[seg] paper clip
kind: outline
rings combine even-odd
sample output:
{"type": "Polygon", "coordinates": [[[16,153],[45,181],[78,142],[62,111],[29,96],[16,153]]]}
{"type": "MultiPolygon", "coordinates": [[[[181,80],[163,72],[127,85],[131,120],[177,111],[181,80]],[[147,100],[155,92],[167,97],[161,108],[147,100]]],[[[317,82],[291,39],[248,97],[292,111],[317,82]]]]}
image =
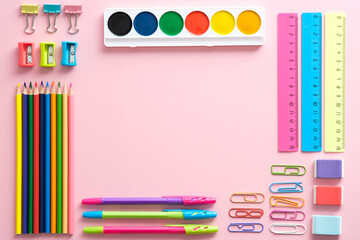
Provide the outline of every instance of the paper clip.
{"type": "Polygon", "coordinates": [[[306,171],[306,169],[304,166],[298,165],[272,165],[271,168],[271,173],[274,175],[288,175],[297,176],[301,176],[305,175],[306,171]],[[283,168],[282,171],[278,172],[275,171],[275,168],[283,168]],[[287,170],[296,170],[294,171],[288,171],[287,173],[287,170]]]}
{"type": "Polygon", "coordinates": [[[230,223],[230,224],[228,227],[228,231],[231,232],[248,233],[260,233],[263,231],[264,227],[261,223],[230,223]]]}
{"type": "Polygon", "coordinates": [[[270,199],[270,205],[272,206],[285,207],[289,207],[300,208],[304,206],[305,202],[306,201],[302,198],[296,197],[278,196],[271,196],[270,199]],[[294,200],[296,201],[293,201],[294,200]]]}
{"type": "Polygon", "coordinates": [[[272,193],[299,193],[303,192],[302,182],[274,182],[276,183],[272,183],[269,188],[272,193]],[[272,189],[274,185],[295,185],[292,187],[278,187],[276,190],[272,189]]]}
{"type": "Polygon", "coordinates": [[[65,5],[64,11],[67,15],[68,13],[69,21],[70,25],[67,31],[71,34],[75,34],[80,31],[79,30],[77,26],[78,15],[82,13],[82,5],[80,4],[76,5],[65,5]],[[71,30],[73,27],[71,19],[71,14],[75,14],[75,18],[74,31],[71,30]]]}
{"type": "Polygon", "coordinates": [[[67,42],[62,42],[62,47],[63,53],[62,58],[61,65],[68,66],[75,66],[77,65],[76,58],[76,51],[78,43],[76,42],[71,42],[65,41],[67,42]]]}
{"type": "Polygon", "coordinates": [[[229,210],[229,216],[233,218],[260,218],[263,216],[264,212],[262,209],[258,208],[233,208],[229,210]]]}
{"type": "Polygon", "coordinates": [[[230,198],[231,202],[236,203],[260,203],[264,202],[265,198],[264,194],[260,193],[233,193],[230,198]],[[241,200],[234,200],[234,197],[240,197],[243,199],[241,200]],[[261,196],[260,200],[259,197],[259,196],[261,196]]]}
{"type": "Polygon", "coordinates": [[[303,221],[305,218],[305,213],[301,211],[297,211],[279,210],[273,210],[270,214],[270,218],[274,220],[292,221],[303,221]],[[300,216],[300,218],[297,217],[300,216]]]}
{"type": "Polygon", "coordinates": [[[34,43],[23,42],[19,42],[21,43],[18,43],[19,51],[19,66],[26,67],[32,67],[35,65],[33,59],[33,55],[34,43]]]}
{"type": "Polygon", "coordinates": [[[48,18],[48,23],[47,32],[51,33],[55,33],[57,30],[56,24],[56,20],[57,14],[59,14],[61,11],[61,5],[59,4],[44,4],[44,13],[46,13],[48,18]],[[53,28],[54,30],[52,31],[50,30],[51,24],[50,18],[50,14],[54,14],[54,19],[53,28]]]}
{"type": "Polygon", "coordinates": [[[24,30],[27,34],[32,34],[35,30],[34,26],[34,22],[36,14],[38,14],[39,10],[39,5],[37,4],[22,4],[21,7],[21,13],[25,14],[26,20],[26,26],[24,30]],[[28,15],[31,14],[33,15],[32,20],[31,27],[31,31],[28,31],[29,26],[28,15]]]}
{"type": "Polygon", "coordinates": [[[302,224],[286,224],[278,223],[274,223],[270,225],[270,231],[275,234],[279,234],[294,235],[303,235],[306,231],[306,229],[304,225],[302,224]],[[274,229],[277,228],[282,228],[289,229],[287,230],[279,231],[274,229]],[[303,228],[303,231],[299,230],[299,228],[303,228]],[[294,230],[288,230],[291,229],[290,228],[294,230]]]}
{"type": "Polygon", "coordinates": [[[55,59],[55,43],[45,42],[41,43],[40,44],[40,49],[41,53],[40,66],[43,67],[54,67],[56,66],[55,59]]]}

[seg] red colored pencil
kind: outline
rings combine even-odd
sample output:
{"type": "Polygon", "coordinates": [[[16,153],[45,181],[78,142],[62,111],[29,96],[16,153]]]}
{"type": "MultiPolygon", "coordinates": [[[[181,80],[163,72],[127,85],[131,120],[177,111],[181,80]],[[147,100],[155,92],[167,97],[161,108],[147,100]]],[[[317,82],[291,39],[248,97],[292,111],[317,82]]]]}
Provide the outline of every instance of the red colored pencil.
{"type": "Polygon", "coordinates": [[[33,232],[35,233],[39,233],[39,92],[36,81],[35,83],[34,96],[34,211],[33,232]]]}

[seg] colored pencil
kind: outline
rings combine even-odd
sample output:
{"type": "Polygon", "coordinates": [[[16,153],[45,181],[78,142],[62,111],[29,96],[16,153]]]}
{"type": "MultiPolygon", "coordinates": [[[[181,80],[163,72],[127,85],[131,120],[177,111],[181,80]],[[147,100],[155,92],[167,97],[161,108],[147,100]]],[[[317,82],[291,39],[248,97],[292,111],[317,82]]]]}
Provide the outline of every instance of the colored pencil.
{"type": "Polygon", "coordinates": [[[37,84],[37,82],[35,82],[34,97],[34,211],[33,232],[35,233],[39,233],[39,90],[37,84]]]}
{"type": "Polygon", "coordinates": [[[20,84],[18,84],[16,98],[16,145],[17,150],[16,153],[16,234],[21,234],[22,232],[22,96],[21,91],[20,84]]]}
{"type": "Polygon", "coordinates": [[[63,233],[68,233],[68,93],[66,85],[66,83],[64,83],[63,94],[63,104],[62,102],[63,108],[63,233]]]}
{"type": "Polygon", "coordinates": [[[62,233],[62,92],[60,82],[58,83],[57,98],[57,233],[62,233]]]}
{"type": "Polygon", "coordinates": [[[50,100],[50,94],[49,85],[47,82],[45,93],[45,231],[46,233],[50,233],[50,183],[51,185],[50,178],[50,155],[51,157],[50,148],[50,107],[51,109],[50,100]]]}
{"type": "Polygon", "coordinates": [[[28,217],[28,98],[26,86],[26,83],[24,83],[22,99],[22,149],[23,147],[22,154],[22,233],[24,234],[28,233],[28,228],[27,230],[28,224],[27,225],[28,217]]]}
{"type": "Polygon", "coordinates": [[[40,105],[39,103],[40,109],[40,130],[39,139],[40,145],[39,143],[40,148],[39,153],[39,164],[40,168],[39,173],[40,178],[39,179],[40,192],[39,217],[39,232],[44,234],[45,230],[45,92],[43,84],[43,82],[41,82],[39,98],[40,100],[40,105]]]}
{"type": "Polygon", "coordinates": [[[51,95],[51,233],[56,233],[56,92],[54,82],[52,84],[50,97],[51,95]]]}
{"type": "Polygon", "coordinates": [[[69,225],[68,230],[69,234],[73,234],[74,232],[74,207],[73,203],[74,199],[74,174],[73,176],[74,170],[74,97],[72,83],[70,83],[70,85],[68,101],[69,109],[68,107],[69,114],[68,118],[69,120],[69,127],[68,125],[69,131],[69,163],[69,215],[68,213],[69,218],[68,223],[69,225]]]}
{"type": "Polygon", "coordinates": [[[30,86],[28,92],[28,182],[28,233],[33,233],[33,172],[34,170],[33,166],[34,160],[33,162],[34,156],[34,110],[33,91],[32,84],[30,81],[30,86]]]}

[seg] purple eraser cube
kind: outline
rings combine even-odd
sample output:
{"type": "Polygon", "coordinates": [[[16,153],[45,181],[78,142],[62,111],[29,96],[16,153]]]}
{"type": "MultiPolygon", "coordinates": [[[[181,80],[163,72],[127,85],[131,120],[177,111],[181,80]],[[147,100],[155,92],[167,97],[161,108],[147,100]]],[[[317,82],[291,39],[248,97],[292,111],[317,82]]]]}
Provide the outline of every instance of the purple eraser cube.
{"type": "Polygon", "coordinates": [[[343,160],[333,160],[321,159],[317,159],[319,160],[315,160],[315,178],[343,178],[344,174],[344,169],[343,160]]]}

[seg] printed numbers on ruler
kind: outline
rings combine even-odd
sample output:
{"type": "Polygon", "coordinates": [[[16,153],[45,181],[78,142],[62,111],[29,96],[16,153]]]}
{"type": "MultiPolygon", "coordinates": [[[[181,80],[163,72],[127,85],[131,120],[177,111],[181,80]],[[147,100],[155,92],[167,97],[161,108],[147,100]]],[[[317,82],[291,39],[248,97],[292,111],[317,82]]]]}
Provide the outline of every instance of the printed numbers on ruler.
{"type": "Polygon", "coordinates": [[[298,15],[295,13],[283,13],[278,15],[278,151],[293,152],[298,151],[298,15]]]}
{"type": "Polygon", "coordinates": [[[344,13],[329,13],[325,15],[325,146],[325,152],[345,152],[345,18],[346,18],[344,13]]]}
{"type": "Polygon", "coordinates": [[[301,145],[302,151],[313,152],[320,152],[322,149],[322,127],[321,129],[322,121],[322,80],[321,76],[322,68],[322,13],[303,13],[302,16],[302,99],[302,116],[301,145]]]}

